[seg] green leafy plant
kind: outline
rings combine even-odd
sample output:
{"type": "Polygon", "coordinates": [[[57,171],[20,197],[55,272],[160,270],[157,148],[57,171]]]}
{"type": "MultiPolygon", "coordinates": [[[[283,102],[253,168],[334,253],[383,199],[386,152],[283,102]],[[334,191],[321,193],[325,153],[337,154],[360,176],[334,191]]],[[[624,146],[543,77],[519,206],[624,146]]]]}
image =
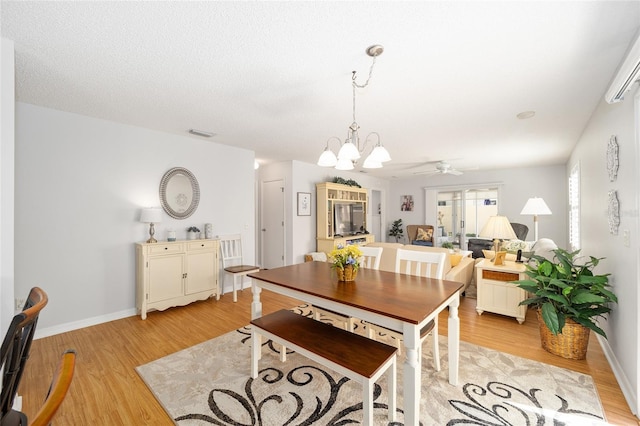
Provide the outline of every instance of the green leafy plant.
{"type": "Polygon", "coordinates": [[[402,219],[398,219],[393,222],[388,235],[394,237],[395,237],[396,243],[400,241],[398,240],[404,236],[402,225],[402,219]]]}
{"type": "Polygon", "coordinates": [[[531,305],[540,309],[542,319],[551,332],[555,335],[562,332],[566,319],[570,319],[590,329],[606,338],[606,333],[594,322],[598,317],[602,317],[611,311],[610,303],[618,303],[616,295],[608,289],[608,274],[594,275],[593,270],[603,258],[589,257],[578,257],[580,250],[569,252],[559,248],[554,250],[554,256],[553,261],[534,254],[531,263],[526,265],[526,275],[530,278],[526,280],[513,281],[517,286],[533,294],[531,298],[524,300],[520,305],[531,305]],[[577,260],[587,260],[581,264],[577,260]]]}
{"type": "Polygon", "coordinates": [[[446,241],[441,244],[442,249],[443,248],[452,249],[454,248],[454,245],[450,242],[446,241]]]}
{"type": "Polygon", "coordinates": [[[197,227],[193,226],[192,226],[188,228],[187,227],[187,232],[200,232],[200,231],[197,227]]]}
{"type": "Polygon", "coordinates": [[[361,188],[361,186],[355,181],[351,179],[346,180],[346,179],[339,177],[335,176],[333,180],[333,183],[343,184],[344,185],[361,188]]]}

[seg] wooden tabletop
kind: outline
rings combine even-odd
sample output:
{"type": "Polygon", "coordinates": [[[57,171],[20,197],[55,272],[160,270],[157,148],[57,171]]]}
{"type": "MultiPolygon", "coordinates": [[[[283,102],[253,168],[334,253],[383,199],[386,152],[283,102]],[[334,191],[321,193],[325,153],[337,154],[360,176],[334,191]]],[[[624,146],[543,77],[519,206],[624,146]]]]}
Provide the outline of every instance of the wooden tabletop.
{"type": "Polygon", "coordinates": [[[314,261],[261,271],[249,274],[252,278],[289,288],[305,293],[397,319],[407,323],[418,324],[463,287],[463,283],[428,278],[363,268],[359,269],[355,282],[338,282],[336,273],[329,263],[314,261]]]}

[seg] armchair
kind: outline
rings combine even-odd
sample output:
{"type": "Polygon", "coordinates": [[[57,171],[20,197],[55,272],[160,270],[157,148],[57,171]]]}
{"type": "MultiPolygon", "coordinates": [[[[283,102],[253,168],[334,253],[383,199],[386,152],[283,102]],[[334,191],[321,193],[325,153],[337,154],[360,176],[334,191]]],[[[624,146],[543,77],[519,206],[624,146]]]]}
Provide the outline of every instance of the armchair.
{"type": "Polygon", "coordinates": [[[409,244],[414,245],[430,246],[434,246],[434,227],[431,225],[407,225],[407,236],[409,240],[409,244]]]}

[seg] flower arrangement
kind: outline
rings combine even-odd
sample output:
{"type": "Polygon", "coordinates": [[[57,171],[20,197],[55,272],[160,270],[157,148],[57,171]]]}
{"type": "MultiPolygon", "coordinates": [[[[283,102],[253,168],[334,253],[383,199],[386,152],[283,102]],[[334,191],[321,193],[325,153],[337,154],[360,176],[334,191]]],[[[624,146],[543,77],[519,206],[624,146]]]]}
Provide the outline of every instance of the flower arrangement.
{"type": "Polygon", "coordinates": [[[360,265],[360,259],[363,255],[362,252],[357,245],[348,245],[344,247],[340,245],[329,253],[329,256],[332,260],[332,267],[338,269],[343,269],[351,264],[353,270],[357,271],[360,265]]]}

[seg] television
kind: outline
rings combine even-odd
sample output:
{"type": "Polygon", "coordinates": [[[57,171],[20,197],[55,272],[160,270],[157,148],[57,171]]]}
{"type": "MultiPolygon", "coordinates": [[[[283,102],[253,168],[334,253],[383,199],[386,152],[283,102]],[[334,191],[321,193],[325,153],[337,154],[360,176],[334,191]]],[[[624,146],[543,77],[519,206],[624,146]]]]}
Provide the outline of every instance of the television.
{"type": "Polygon", "coordinates": [[[364,207],[363,203],[334,203],[334,235],[348,236],[368,233],[366,230],[366,221],[364,207]]]}

